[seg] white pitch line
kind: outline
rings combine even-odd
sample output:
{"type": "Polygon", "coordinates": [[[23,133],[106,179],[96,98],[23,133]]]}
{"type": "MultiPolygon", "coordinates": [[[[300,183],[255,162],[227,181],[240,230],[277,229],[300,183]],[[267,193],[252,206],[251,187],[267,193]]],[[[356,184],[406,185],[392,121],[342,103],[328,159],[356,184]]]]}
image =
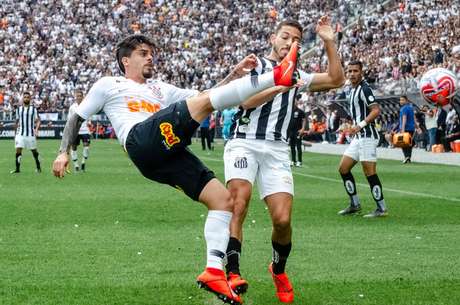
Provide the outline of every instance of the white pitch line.
{"type": "MultiPolygon", "coordinates": [[[[424,197],[436,199],[440,199],[450,201],[456,202],[460,202],[460,198],[447,197],[441,196],[425,193],[416,192],[400,190],[396,189],[390,188],[383,186],[383,190],[398,193],[409,195],[424,197]]],[[[328,181],[332,182],[343,183],[343,181],[338,179],[329,178],[318,176],[306,174],[295,172],[292,173],[294,174],[315,179],[328,181]]],[[[364,188],[369,188],[369,184],[360,183],[356,183],[356,186],[357,185],[364,188]]]]}
{"type": "MultiPolygon", "coordinates": [[[[396,189],[390,188],[383,186],[383,190],[402,194],[416,196],[443,200],[455,202],[460,202],[460,198],[448,197],[425,193],[407,191],[396,189]]],[[[293,174],[315,179],[320,180],[338,183],[343,183],[342,180],[324,177],[313,175],[301,173],[293,171],[293,174]]],[[[201,159],[206,160],[217,162],[223,162],[223,160],[206,157],[201,157],[201,159]]],[[[369,184],[357,183],[358,186],[365,188],[369,188],[369,184]]]]}

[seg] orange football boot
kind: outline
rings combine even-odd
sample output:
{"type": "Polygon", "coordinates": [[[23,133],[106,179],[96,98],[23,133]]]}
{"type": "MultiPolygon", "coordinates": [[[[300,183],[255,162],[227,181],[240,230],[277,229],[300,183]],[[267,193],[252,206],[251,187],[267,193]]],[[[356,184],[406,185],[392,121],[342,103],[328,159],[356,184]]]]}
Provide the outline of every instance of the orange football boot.
{"type": "Polygon", "coordinates": [[[240,274],[229,272],[227,279],[231,288],[235,293],[239,295],[240,294],[246,293],[246,292],[248,288],[248,282],[244,279],[242,278],[240,274]]]}
{"type": "Polygon", "coordinates": [[[298,51],[299,47],[297,42],[293,42],[291,46],[290,50],[281,63],[273,68],[275,85],[280,85],[289,87],[295,84],[297,80],[297,76],[296,74],[298,51]]]}
{"type": "Polygon", "coordinates": [[[206,268],[204,272],[200,274],[197,278],[197,282],[199,287],[207,290],[213,293],[220,299],[224,302],[229,304],[238,305],[242,304],[242,300],[236,293],[232,291],[228,282],[227,281],[224,271],[214,268],[206,268]]]}
{"type": "Polygon", "coordinates": [[[294,295],[293,288],[286,273],[279,274],[275,274],[273,273],[273,269],[272,262],[269,266],[269,272],[271,273],[273,280],[275,286],[277,291],[276,294],[280,302],[285,303],[292,303],[294,299],[294,295]]]}

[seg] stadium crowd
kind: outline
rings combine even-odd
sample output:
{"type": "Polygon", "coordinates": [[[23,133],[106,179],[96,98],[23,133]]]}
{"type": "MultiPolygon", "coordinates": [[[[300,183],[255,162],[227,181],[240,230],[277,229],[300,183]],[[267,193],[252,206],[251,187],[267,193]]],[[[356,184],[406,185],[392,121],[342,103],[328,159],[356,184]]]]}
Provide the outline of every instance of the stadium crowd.
{"type": "MultiPolygon", "coordinates": [[[[248,53],[264,54],[266,41],[278,21],[289,17],[299,20],[304,26],[303,49],[307,50],[316,42],[315,22],[323,13],[332,15],[338,38],[339,50],[344,62],[356,57],[366,64],[366,78],[378,95],[416,92],[418,80],[425,70],[435,67],[446,67],[460,76],[460,3],[447,0],[435,0],[394,2],[384,8],[380,3],[360,0],[296,1],[279,0],[265,1],[184,1],[143,0],[133,1],[117,0],[96,2],[87,0],[75,1],[32,0],[22,1],[5,0],[0,7],[0,39],[4,42],[0,51],[0,120],[11,119],[23,91],[32,91],[34,102],[41,112],[59,112],[59,119],[65,119],[69,105],[74,101],[73,91],[77,88],[87,90],[96,79],[102,76],[120,74],[113,58],[114,48],[120,37],[130,33],[149,33],[157,44],[155,61],[156,77],[181,86],[201,90],[211,87],[228,72],[230,67],[248,53]]],[[[337,117],[333,128],[327,113],[323,118],[314,116],[314,105],[326,105],[333,99],[344,98],[349,86],[342,89],[329,91],[325,94],[304,93],[301,98],[306,112],[310,113],[311,137],[318,140],[340,140],[346,142],[346,136],[337,132],[349,124],[346,119],[337,117]]],[[[326,69],[326,56],[319,45],[313,54],[302,62],[303,70],[315,72],[326,69]]],[[[381,123],[383,133],[392,128],[397,116],[389,117],[381,123]]]]}
{"type": "MultiPolygon", "coordinates": [[[[347,62],[352,58],[361,60],[365,64],[366,76],[368,83],[378,90],[378,94],[398,94],[412,92],[417,92],[417,84],[422,74],[430,68],[443,67],[453,71],[460,77],[460,5],[459,1],[439,0],[429,0],[425,1],[405,1],[390,9],[384,9],[381,5],[371,13],[366,13],[356,24],[345,31],[340,42],[340,51],[343,61],[347,62]]],[[[307,69],[318,70],[325,68],[325,58],[319,49],[316,55],[309,58],[306,62],[307,69]]]]}
{"type": "Polygon", "coordinates": [[[315,41],[315,23],[320,16],[329,12],[338,23],[346,24],[355,17],[359,8],[367,6],[365,0],[291,1],[282,0],[266,1],[165,1],[161,0],[127,1],[123,0],[101,1],[31,0],[25,1],[3,0],[0,9],[0,39],[3,43],[0,52],[0,90],[2,98],[2,108],[7,112],[17,105],[21,92],[32,90],[34,103],[39,104],[42,112],[66,112],[73,99],[73,90],[77,87],[87,90],[94,80],[105,75],[115,75],[119,73],[113,57],[114,47],[120,38],[127,34],[140,32],[150,34],[157,44],[157,55],[154,62],[158,78],[174,83],[182,87],[192,87],[198,89],[210,88],[229,71],[230,67],[250,52],[261,54],[271,31],[279,20],[289,17],[295,18],[305,25],[304,45],[315,41]]]}

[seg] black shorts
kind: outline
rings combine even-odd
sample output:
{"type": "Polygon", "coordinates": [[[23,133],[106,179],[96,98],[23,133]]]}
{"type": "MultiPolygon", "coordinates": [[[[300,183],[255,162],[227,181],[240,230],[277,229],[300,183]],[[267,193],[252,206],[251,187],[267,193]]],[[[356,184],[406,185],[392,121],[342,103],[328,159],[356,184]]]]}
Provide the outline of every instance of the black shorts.
{"type": "Polygon", "coordinates": [[[167,184],[181,190],[188,196],[197,202],[201,192],[207,183],[215,177],[214,173],[205,166],[187,147],[191,142],[191,138],[195,131],[200,125],[192,119],[184,100],[182,102],[173,104],[166,108],[159,111],[146,120],[135,125],[130,131],[126,140],[125,146],[130,158],[143,175],[145,177],[160,183],[167,184]]]}
{"type": "Polygon", "coordinates": [[[91,141],[90,140],[90,135],[88,134],[79,134],[76,139],[73,145],[75,146],[79,146],[80,145],[80,141],[87,145],[89,145],[91,141]]]}

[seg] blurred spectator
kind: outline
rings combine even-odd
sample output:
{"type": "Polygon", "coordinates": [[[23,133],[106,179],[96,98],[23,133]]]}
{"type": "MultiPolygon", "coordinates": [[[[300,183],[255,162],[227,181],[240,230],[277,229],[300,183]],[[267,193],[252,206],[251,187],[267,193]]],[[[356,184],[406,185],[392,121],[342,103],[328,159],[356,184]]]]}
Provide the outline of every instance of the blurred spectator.
{"type": "Polygon", "coordinates": [[[414,133],[413,140],[414,144],[416,148],[426,149],[427,145],[427,133],[419,126],[417,126],[414,133]]]}
{"type": "Polygon", "coordinates": [[[421,110],[425,115],[425,125],[428,135],[428,140],[427,151],[431,151],[432,146],[436,144],[437,121],[436,116],[436,108],[434,109],[430,109],[427,105],[423,105],[421,110]]]}
{"type": "MultiPolygon", "coordinates": [[[[400,106],[401,104],[399,119],[399,133],[409,133],[413,137],[415,130],[415,116],[413,106],[409,100],[407,96],[404,95],[400,97],[400,106]]],[[[412,152],[412,144],[411,146],[402,148],[403,153],[404,157],[403,163],[406,164],[411,162],[412,152]]]]}

